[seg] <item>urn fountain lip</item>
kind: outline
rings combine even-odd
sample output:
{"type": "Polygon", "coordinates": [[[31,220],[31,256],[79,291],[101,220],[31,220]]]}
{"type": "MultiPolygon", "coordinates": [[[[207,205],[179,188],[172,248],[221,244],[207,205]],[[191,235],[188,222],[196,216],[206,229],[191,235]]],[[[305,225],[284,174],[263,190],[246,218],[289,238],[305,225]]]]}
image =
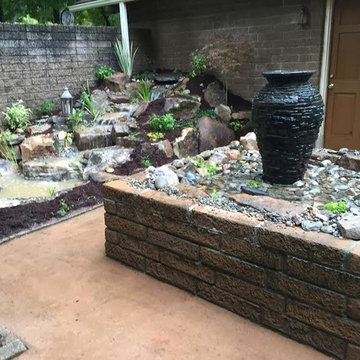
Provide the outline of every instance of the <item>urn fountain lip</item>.
{"type": "Polygon", "coordinates": [[[299,70],[293,71],[278,70],[274,71],[271,71],[263,72],[263,76],[267,79],[270,84],[283,84],[295,82],[301,83],[302,82],[307,82],[310,78],[316,71],[314,70],[299,70]]]}

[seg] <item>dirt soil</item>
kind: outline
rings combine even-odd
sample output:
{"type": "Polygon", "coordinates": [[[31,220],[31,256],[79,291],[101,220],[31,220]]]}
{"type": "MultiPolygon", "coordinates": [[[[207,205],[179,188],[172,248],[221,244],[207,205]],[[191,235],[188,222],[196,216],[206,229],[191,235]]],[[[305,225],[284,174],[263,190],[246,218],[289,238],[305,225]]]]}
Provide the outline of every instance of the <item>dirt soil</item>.
{"type": "Polygon", "coordinates": [[[103,199],[102,195],[101,184],[90,182],[90,183],[77,187],[60,195],[60,196],[55,199],[41,202],[36,202],[12,207],[0,209],[0,240],[11,235],[31,228],[47,221],[52,218],[59,217],[56,213],[59,209],[61,200],[63,200],[74,210],[99,204],[103,199]]]}

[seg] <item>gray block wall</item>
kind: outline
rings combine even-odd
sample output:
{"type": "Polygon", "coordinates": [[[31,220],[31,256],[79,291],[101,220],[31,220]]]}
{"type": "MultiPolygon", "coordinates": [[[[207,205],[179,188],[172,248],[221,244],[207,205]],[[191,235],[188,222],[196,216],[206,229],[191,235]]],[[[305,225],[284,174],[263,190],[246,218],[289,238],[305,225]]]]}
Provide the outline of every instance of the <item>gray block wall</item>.
{"type": "Polygon", "coordinates": [[[318,85],[322,50],[324,17],[325,11],[325,0],[193,0],[184,0],[180,1],[166,0],[151,0],[128,3],[128,10],[132,28],[146,28],[152,31],[152,38],[154,53],[154,67],[186,70],[190,70],[190,52],[200,48],[216,36],[230,34],[240,42],[247,41],[255,48],[255,62],[251,65],[245,66],[242,76],[238,78],[230,78],[229,85],[234,92],[248,99],[252,99],[253,95],[266,83],[261,74],[263,71],[279,69],[287,70],[304,69],[312,69],[318,71],[313,80],[314,85],[318,85]],[[310,25],[306,27],[299,26],[300,12],[303,6],[307,6],[310,12],[310,25]]]}
{"type": "MultiPolygon", "coordinates": [[[[4,111],[6,107],[19,99],[23,100],[28,107],[35,108],[45,99],[54,99],[60,105],[60,96],[64,87],[68,87],[73,95],[78,94],[83,83],[88,79],[92,85],[95,81],[95,69],[98,64],[106,64],[117,68],[112,45],[116,37],[120,37],[119,29],[110,27],[95,27],[31,25],[0,23],[0,111],[4,111]]],[[[130,35],[136,47],[144,48],[141,44],[141,39],[146,40],[146,32],[138,31],[130,35]]],[[[147,57],[143,50],[138,53],[137,62],[137,67],[145,67],[141,64],[147,57]]]]}

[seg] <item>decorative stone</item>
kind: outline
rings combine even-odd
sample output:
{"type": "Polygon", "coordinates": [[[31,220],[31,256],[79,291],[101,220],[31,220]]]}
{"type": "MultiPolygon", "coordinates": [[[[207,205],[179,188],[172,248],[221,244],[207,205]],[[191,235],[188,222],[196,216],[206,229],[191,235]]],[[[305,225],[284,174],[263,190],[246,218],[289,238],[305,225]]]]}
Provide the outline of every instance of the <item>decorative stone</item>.
{"type": "Polygon", "coordinates": [[[202,152],[206,150],[210,150],[218,147],[227,145],[234,140],[235,136],[234,131],[224,124],[217,121],[208,117],[203,117],[198,121],[199,137],[199,152],[202,152]]]}
{"type": "Polygon", "coordinates": [[[256,134],[253,132],[251,132],[240,138],[240,144],[243,146],[244,150],[250,151],[248,150],[254,150],[258,151],[259,150],[258,147],[256,134]]]}
{"type": "Polygon", "coordinates": [[[121,92],[125,90],[125,88],[126,84],[130,82],[130,79],[128,75],[124,73],[118,72],[104,79],[104,85],[108,87],[110,91],[117,92],[121,92]]]}
{"type": "Polygon", "coordinates": [[[315,231],[317,232],[321,230],[323,226],[323,224],[321,221],[317,221],[303,220],[301,224],[302,229],[306,231],[315,231]]]}
{"type": "Polygon", "coordinates": [[[232,113],[232,116],[231,114],[232,119],[240,121],[241,120],[245,120],[250,119],[251,115],[251,111],[238,111],[240,112],[232,113]]]}
{"type": "Polygon", "coordinates": [[[113,143],[116,143],[117,139],[117,138],[122,137],[128,136],[130,134],[130,130],[128,125],[125,123],[117,123],[112,126],[112,130],[111,134],[113,143]]]}
{"type": "Polygon", "coordinates": [[[204,98],[207,103],[212,107],[216,107],[222,104],[226,103],[226,96],[225,91],[220,83],[221,82],[216,81],[211,83],[210,83],[204,91],[204,98]]]}
{"type": "Polygon", "coordinates": [[[165,99],[164,111],[167,113],[170,112],[174,114],[174,116],[180,123],[185,120],[189,120],[193,118],[200,108],[201,103],[198,98],[192,97],[170,97],[165,99]]]}
{"type": "Polygon", "coordinates": [[[155,179],[155,185],[156,189],[160,189],[165,188],[168,184],[167,180],[165,176],[160,176],[155,179]]]}
{"type": "Polygon", "coordinates": [[[104,114],[99,117],[98,118],[96,122],[100,125],[113,125],[120,122],[125,122],[128,120],[129,116],[130,115],[126,112],[117,112],[113,113],[108,113],[104,114]]]}
{"type": "Polygon", "coordinates": [[[236,161],[240,159],[241,158],[241,154],[239,150],[230,150],[226,152],[226,155],[228,159],[232,161],[236,161]]]}
{"type": "Polygon", "coordinates": [[[178,176],[171,166],[167,165],[164,165],[156,169],[155,174],[154,173],[155,178],[162,177],[164,177],[165,178],[167,182],[167,186],[173,187],[179,184],[178,176]]]}
{"type": "Polygon", "coordinates": [[[160,154],[168,158],[172,158],[174,156],[174,152],[171,144],[169,140],[165,139],[167,140],[160,141],[156,143],[143,143],[142,146],[142,152],[148,154],[146,155],[151,155],[160,154]]]}
{"type": "Polygon", "coordinates": [[[117,104],[128,103],[129,103],[129,96],[123,95],[113,94],[109,94],[108,97],[110,101],[117,104]]]}
{"type": "Polygon", "coordinates": [[[98,148],[102,148],[110,146],[113,144],[112,139],[111,133],[112,127],[110,126],[95,126],[95,127],[80,129],[76,130],[74,137],[76,147],[81,151],[84,150],[98,148]]]}
{"type": "Polygon", "coordinates": [[[231,119],[231,111],[230,107],[222,104],[215,108],[215,112],[219,119],[221,121],[227,124],[228,124],[231,119]]]}
{"type": "Polygon", "coordinates": [[[43,124],[39,125],[35,125],[27,127],[25,131],[27,134],[31,136],[41,134],[46,132],[50,130],[51,129],[51,125],[47,124],[43,124]]]}
{"type": "Polygon", "coordinates": [[[343,237],[355,240],[360,240],[360,215],[358,214],[345,214],[338,223],[338,227],[343,237]]]}
{"type": "Polygon", "coordinates": [[[37,158],[53,156],[56,155],[56,150],[54,145],[54,141],[52,137],[47,135],[40,135],[36,136],[33,136],[26,139],[20,146],[21,147],[22,159],[23,162],[29,161],[37,158]]]}
{"type": "Polygon", "coordinates": [[[180,137],[176,139],[173,145],[175,155],[179,158],[180,158],[197,155],[198,151],[199,143],[198,135],[195,130],[194,128],[186,128],[182,130],[182,133],[180,137]]]}
{"type": "Polygon", "coordinates": [[[146,111],[149,105],[149,102],[142,102],[135,111],[133,115],[136,118],[138,118],[143,115],[146,111]]]}

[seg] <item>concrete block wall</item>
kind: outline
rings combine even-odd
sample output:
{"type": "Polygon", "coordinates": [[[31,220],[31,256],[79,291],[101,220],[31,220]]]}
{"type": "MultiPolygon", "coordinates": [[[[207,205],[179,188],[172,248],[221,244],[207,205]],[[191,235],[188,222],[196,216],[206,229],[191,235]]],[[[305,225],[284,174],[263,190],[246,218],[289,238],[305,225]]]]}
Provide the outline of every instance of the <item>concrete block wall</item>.
{"type": "Polygon", "coordinates": [[[264,71],[281,69],[285,70],[306,69],[312,69],[318,71],[313,80],[314,85],[318,85],[322,50],[324,17],[325,11],[325,0],[185,0],[181,1],[165,0],[152,0],[129,3],[130,26],[151,29],[154,52],[154,66],[161,68],[174,68],[186,71],[190,71],[190,53],[196,49],[203,47],[207,42],[217,36],[230,34],[240,42],[248,41],[255,49],[255,63],[251,66],[246,66],[240,78],[230,78],[229,86],[231,90],[247,99],[251,100],[256,92],[266,83],[261,74],[264,71]],[[305,5],[310,11],[310,26],[304,27],[298,25],[301,9],[305,5]]]}
{"type": "Polygon", "coordinates": [[[232,213],[193,204],[191,200],[177,198],[158,191],[133,188],[127,183],[131,178],[104,185],[105,225],[105,251],[108,256],[158,279],[183,289],[258,323],[315,348],[335,359],[360,360],[360,243],[344,239],[340,240],[326,234],[312,233],[250,218],[239,213],[232,213]]]}
{"type": "MultiPolygon", "coordinates": [[[[78,94],[83,83],[88,79],[92,85],[95,81],[95,69],[98,64],[107,64],[117,69],[116,61],[113,51],[113,43],[116,37],[120,37],[119,29],[110,27],[51,26],[43,25],[29,25],[0,23],[0,111],[4,111],[5,107],[21,98],[28,107],[35,108],[45,99],[54,99],[60,107],[60,96],[64,87],[68,87],[73,95],[78,94]]],[[[140,47],[137,59],[137,66],[142,69],[148,56],[144,53],[141,41],[147,39],[146,31],[135,31],[130,35],[135,47],[140,47]]]]}

